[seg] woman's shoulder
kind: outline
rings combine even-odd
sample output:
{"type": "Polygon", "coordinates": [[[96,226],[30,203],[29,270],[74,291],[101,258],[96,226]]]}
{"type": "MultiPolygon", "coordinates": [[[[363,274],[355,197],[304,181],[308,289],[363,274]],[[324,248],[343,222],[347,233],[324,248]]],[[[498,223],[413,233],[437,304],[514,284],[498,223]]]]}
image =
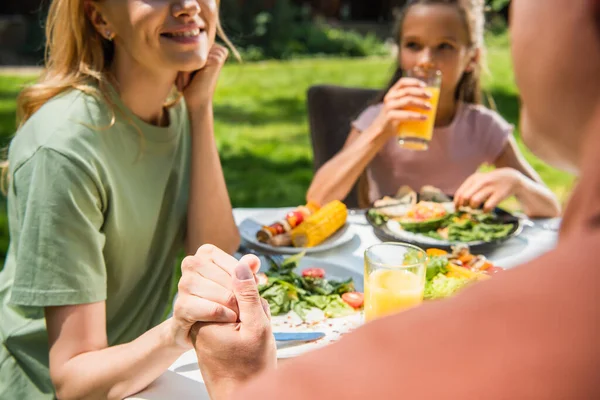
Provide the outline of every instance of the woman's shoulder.
{"type": "Polygon", "coordinates": [[[101,97],[100,93],[86,92],[76,89],[70,89],[50,99],[44,104],[17,130],[15,138],[27,138],[42,142],[52,139],[59,139],[63,136],[76,136],[80,133],[93,130],[93,127],[109,126],[112,120],[112,113],[106,102],[101,97]]]}
{"type": "Polygon", "coordinates": [[[66,156],[76,156],[80,159],[85,159],[93,153],[92,148],[101,137],[97,132],[98,127],[110,126],[112,118],[111,113],[105,102],[101,100],[99,96],[79,90],[71,89],[50,99],[31,116],[17,131],[9,147],[9,160],[11,164],[11,169],[21,164],[31,157],[41,148],[53,150],[66,156]]]}

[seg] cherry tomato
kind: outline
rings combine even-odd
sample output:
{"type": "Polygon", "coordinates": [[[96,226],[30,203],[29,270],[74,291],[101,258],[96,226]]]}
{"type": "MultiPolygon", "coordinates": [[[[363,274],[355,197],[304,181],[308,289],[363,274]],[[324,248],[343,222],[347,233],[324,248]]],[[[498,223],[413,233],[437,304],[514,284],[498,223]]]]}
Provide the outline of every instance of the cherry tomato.
{"type": "Polygon", "coordinates": [[[312,267],[314,268],[308,268],[302,271],[302,277],[319,278],[324,278],[325,274],[325,273],[324,269],[320,268],[312,267]]]}
{"type": "Polygon", "coordinates": [[[499,272],[504,271],[504,268],[494,266],[490,266],[492,267],[487,268],[484,272],[490,275],[493,275],[499,272]]]}
{"type": "Polygon", "coordinates": [[[268,278],[266,274],[264,273],[257,273],[256,276],[258,281],[258,285],[264,285],[268,284],[268,278]]]}
{"type": "Polygon", "coordinates": [[[350,292],[342,294],[342,300],[346,302],[347,304],[356,309],[361,308],[364,302],[364,294],[359,292],[350,292]]]}

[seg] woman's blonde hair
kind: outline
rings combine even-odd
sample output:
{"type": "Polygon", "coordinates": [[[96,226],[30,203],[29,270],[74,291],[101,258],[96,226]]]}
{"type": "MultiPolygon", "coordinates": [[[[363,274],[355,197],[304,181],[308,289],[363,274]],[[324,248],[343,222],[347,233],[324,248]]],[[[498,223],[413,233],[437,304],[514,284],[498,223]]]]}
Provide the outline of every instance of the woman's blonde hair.
{"type": "MultiPolygon", "coordinates": [[[[116,118],[114,105],[110,98],[108,80],[106,72],[114,57],[114,43],[100,35],[87,17],[84,7],[84,0],[53,0],[50,6],[46,22],[45,68],[37,82],[23,89],[17,99],[17,122],[20,127],[48,101],[58,95],[72,89],[76,89],[103,99],[107,104],[112,113],[109,125],[100,129],[107,129],[114,125],[116,118]]],[[[224,41],[237,59],[241,59],[239,54],[224,32],[219,19],[217,19],[217,33],[220,39],[224,41]]],[[[1,170],[0,187],[5,190],[8,176],[8,160],[0,163],[1,170]]],[[[182,96],[175,91],[164,106],[171,107],[179,102],[182,96]]],[[[221,0],[216,0],[219,7],[221,0]]]]}
{"type": "MultiPolygon", "coordinates": [[[[45,69],[37,82],[22,91],[17,100],[17,120],[20,125],[26,121],[50,99],[70,89],[77,89],[87,93],[102,96],[112,108],[108,94],[106,71],[114,56],[114,44],[106,39],[97,32],[85,13],[83,0],[53,0],[49,9],[46,26],[45,69]]],[[[218,35],[230,48],[238,60],[240,56],[225,34],[218,19],[217,28],[218,35]]],[[[168,105],[172,106],[177,102],[172,100],[168,105]]],[[[220,6],[220,0],[216,3],[220,6]]]]}

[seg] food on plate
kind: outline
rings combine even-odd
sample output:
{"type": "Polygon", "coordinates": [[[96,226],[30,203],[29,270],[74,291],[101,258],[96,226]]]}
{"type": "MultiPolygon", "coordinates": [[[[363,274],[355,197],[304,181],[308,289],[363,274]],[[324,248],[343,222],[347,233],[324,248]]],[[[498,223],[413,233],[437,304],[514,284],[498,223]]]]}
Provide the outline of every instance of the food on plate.
{"type": "Polygon", "coordinates": [[[317,246],[336,232],[345,225],[348,212],[344,203],[334,200],[321,208],[294,229],[291,233],[292,244],[296,247],[312,247],[317,246]]]}
{"type": "Polygon", "coordinates": [[[302,271],[302,276],[306,278],[306,277],[313,278],[324,278],[325,274],[325,270],[321,268],[317,268],[313,267],[314,268],[307,268],[302,271]]]}
{"type": "Polygon", "coordinates": [[[454,246],[451,254],[441,249],[431,249],[427,250],[428,257],[425,289],[424,296],[425,300],[431,300],[449,297],[456,293],[468,285],[476,281],[488,279],[494,274],[504,269],[494,265],[482,255],[475,255],[471,254],[468,246],[454,246]]]}
{"type": "Polygon", "coordinates": [[[414,205],[419,201],[427,201],[439,203],[445,203],[452,202],[451,198],[439,189],[428,185],[422,187],[419,193],[418,193],[408,186],[401,187],[393,197],[387,196],[374,202],[374,207],[376,208],[397,205],[414,205]]]}
{"type": "Polygon", "coordinates": [[[303,320],[307,319],[308,313],[315,309],[321,310],[321,314],[327,318],[336,318],[352,314],[362,307],[362,301],[358,301],[362,294],[355,291],[354,283],[351,278],[344,281],[336,281],[327,279],[324,269],[318,268],[308,268],[300,275],[294,272],[304,253],[286,258],[280,265],[272,262],[270,268],[263,276],[259,277],[259,293],[268,303],[273,317],[293,311],[303,320]]]}
{"type": "Polygon", "coordinates": [[[275,247],[287,247],[292,246],[292,244],[291,233],[282,233],[284,234],[279,234],[268,239],[266,242],[268,244],[275,247]]]}
{"type": "Polygon", "coordinates": [[[395,219],[406,231],[421,232],[426,232],[436,230],[442,225],[449,215],[448,211],[444,205],[440,203],[421,201],[407,210],[403,216],[395,219]]]}
{"type": "Polygon", "coordinates": [[[342,299],[342,300],[346,302],[347,304],[356,309],[359,309],[363,307],[364,303],[364,294],[360,292],[348,292],[341,295],[342,299]]]}
{"type": "Polygon", "coordinates": [[[452,200],[449,196],[444,193],[439,189],[429,185],[427,186],[423,186],[420,191],[419,196],[419,200],[424,201],[429,201],[433,202],[442,203],[452,202],[452,200]]]}
{"type": "Polygon", "coordinates": [[[404,186],[399,189],[394,197],[385,196],[384,198],[375,201],[374,206],[377,207],[381,207],[393,205],[412,205],[416,204],[417,200],[417,193],[408,186],[404,186]]]}
{"type": "Polygon", "coordinates": [[[258,241],[276,246],[285,246],[291,244],[291,237],[290,232],[295,228],[301,224],[318,210],[319,206],[313,202],[309,202],[304,206],[300,206],[290,212],[282,219],[268,226],[263,226],[256,234],[258,241]]]}
{"type": "Polygon", "coordinates": [[[413,205],[401,204],[389,204],[382,207],[373,208],[368,211],[368,216],[375,225],[386,225],[391,231],[404,231],[422,235],[438,240],[454,243],[466,243],[478,241],[489,242],[509,236],[514,227],[514,222],[501,221],[496,213],[487,213],[482,210],[463,207],[457,209],[447,196],[432,187],[424,187],[421,191],[419,202],[413,205]]]}

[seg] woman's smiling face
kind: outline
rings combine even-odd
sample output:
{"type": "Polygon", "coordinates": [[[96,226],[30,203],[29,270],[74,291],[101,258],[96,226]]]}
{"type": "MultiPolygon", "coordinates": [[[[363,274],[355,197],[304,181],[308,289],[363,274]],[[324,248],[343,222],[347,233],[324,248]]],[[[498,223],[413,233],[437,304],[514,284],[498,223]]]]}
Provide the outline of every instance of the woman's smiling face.
{"type": "Polygon", "coordinates": [[[115,57],[120,57],[149,70],[167,70],[171,72],[185,71],[189,72],[200,69],[205,65],[210,48],[214,44],[218,20],[218,0],[102,0],[96,1],[88,0],[86,5],[90,19],[100,34],[106,37],[114,36],[115,57]]]}

